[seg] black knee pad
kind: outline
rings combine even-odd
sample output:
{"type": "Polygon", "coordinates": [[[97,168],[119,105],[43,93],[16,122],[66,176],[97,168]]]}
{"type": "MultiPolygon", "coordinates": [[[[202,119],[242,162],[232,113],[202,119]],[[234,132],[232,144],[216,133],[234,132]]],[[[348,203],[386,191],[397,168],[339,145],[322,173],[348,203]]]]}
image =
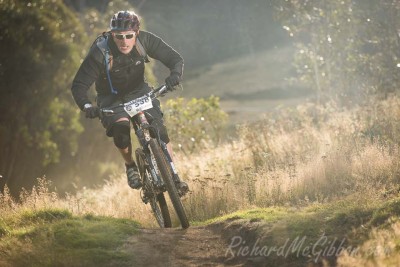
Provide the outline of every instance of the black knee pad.
{"type": "Polygon", "coordinates": [[[131,143],[130,132],[130,125],[129,121],[121,121],[114,124],[112,129],[113,133],[114,144],[118,147],[118,148],[123,149],[127,148],[131,143]]]}

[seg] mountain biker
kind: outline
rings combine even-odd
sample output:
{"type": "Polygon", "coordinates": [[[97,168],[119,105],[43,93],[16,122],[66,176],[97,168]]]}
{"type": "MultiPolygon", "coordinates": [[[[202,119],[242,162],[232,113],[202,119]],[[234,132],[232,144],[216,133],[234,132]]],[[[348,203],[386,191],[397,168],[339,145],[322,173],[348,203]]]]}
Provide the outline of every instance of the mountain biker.
{"type": "MultiPolygon", "coordinates": [[[[110,31],[103,34],[92,46],[77,72],[72,84],[71,90],[75,101],[81,110],[85,112],[87,118],[96,118],[99,114],[99,109],[117,105],[138,98],[151,91],[151,87],[147,83],[144,76],[145,62],[149,61],[148,56],[160,61],[170,70],[170,74],[165,80],[166,85],[172,90],[180,83],[183,72],[183,59],[180,54],[167,44],[160,38],[152,33],[140,30],[140,19],[133,11],[119,11],[112,16],[110,23],[110,31]],[[88,88],[95,82],[97,97],[97,106],[93,106],[87,95],[88,88]]],[[[121,154],[125,162],[128,183],[131,188],[138,189],[142,186],[138,169],[133,157],[130,133],[130,116],[124,112],[114,114],[110,116],[102,116],[101,121],[108,137],[112,137],[115,145],[121,154]]],[[[172,149],[166,128],[163,122],[163,114],[160,108],[159,100],[153,99],[153,108],[146,111],[151,116],[146,115],[150,123],[158,128],[161,140],[167,144],[168,150],[172,158],[172,149]]],[[[188,192],[188,185],[182,181],[176,181],[178,190],[182,192],[188,192]]]]}

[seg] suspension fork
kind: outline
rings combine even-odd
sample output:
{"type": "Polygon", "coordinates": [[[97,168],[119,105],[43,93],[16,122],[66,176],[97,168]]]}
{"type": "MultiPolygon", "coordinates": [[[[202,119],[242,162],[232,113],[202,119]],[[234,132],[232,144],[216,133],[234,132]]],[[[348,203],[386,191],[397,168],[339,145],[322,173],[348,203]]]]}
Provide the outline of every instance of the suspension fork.
{"type": "MultiPolygon", "coordinates": [[[[176,169],[171,156],[168,151],[167,146],[160,138],[157,138],[163,151],[163,152],[166,156],[172,172],[175,182],[179,182],[180,180],[176,169]]],[[[151,138],[150,133],[148,129],[143,129],[142,127],[138,127],[138,131],[140,131],[143,133],[142,141],[141,142],[143,147],[147,149],[148,145],[147,145],[151,138]]],[[[139,112],[137,116],[138,116],[138,121],[141,125],[145,124],[149,124],[146,117],[145,116],[144,112],[139,112]]],[[[138,133],[141,134],[140,132],[138,133]]]]}
{"type": "Polygon", "coordinates": [[[143,111],[137,114],[135,120],[136,118],[135,122],[138,125],[136,130],[136,134],[142,147],[144,150],[148,163],[150,166],[150,171],[155,183],[160,187],[162,185],[162,181],[158,175],[157,175],[154,163],[150,153],[149,142],[151,139],[150,131],[149,130],[146,126],[150,125],[149,124],[145,115],[143,111]]]}

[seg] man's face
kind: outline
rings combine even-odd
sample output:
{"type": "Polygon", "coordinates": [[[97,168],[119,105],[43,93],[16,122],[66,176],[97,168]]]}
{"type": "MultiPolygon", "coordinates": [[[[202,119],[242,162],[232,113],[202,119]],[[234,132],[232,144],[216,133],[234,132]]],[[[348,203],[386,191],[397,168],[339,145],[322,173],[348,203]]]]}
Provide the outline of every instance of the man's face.
{"type": "Polygon", "coordinates": [[[121,32],[114,32],[112,33],[113,39],[118,48],[121,53],[125,54],[129,54],[135,45],[136,41],[136,32],[132,31],[125,31],[121,32]]]}

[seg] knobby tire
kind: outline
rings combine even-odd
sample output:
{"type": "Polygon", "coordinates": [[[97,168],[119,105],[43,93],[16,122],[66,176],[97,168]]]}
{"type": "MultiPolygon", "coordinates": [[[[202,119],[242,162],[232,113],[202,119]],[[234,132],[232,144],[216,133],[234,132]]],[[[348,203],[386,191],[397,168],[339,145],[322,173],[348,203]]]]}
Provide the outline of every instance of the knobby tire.
{"type": "Polygon", "coordinates": [[[151,139],[149,143],[152,152],[156,160],[157,165],[161,174],[169,195],[172,203],[176,212],[181,223],[182,228],[185,229],[190,226],[183,206],[179,195],[174,182],[170,166],[167,162],[166,157],[156,139],[151,139]]]}
{"type": "MultiPolygon", "coordinates": [[[[155,198],[155,206],[156,204],[161,212],[162,220],[161,222],[158,218],[157,211],[150,203],[150,205],[153,211],[154,217],[156,218],[157,222],[161,228],[170,228],[172,227],[172,223],[170,215],[166,201],[163,193],[161,191],[155,198]]],[[[137,149],[136,152],[136,156],[137,164],[139,169],[143,184],[144,188],[146,186],[153,187],[152,183],[151,182],[147,176],[150,176],[150,172],[145,170],[149,167],[147,166],[146,166],[144,157],[143,153],[141,149],[137,149]]],[[[154,192],[151,188],[150,190],[154,192]]]]}

